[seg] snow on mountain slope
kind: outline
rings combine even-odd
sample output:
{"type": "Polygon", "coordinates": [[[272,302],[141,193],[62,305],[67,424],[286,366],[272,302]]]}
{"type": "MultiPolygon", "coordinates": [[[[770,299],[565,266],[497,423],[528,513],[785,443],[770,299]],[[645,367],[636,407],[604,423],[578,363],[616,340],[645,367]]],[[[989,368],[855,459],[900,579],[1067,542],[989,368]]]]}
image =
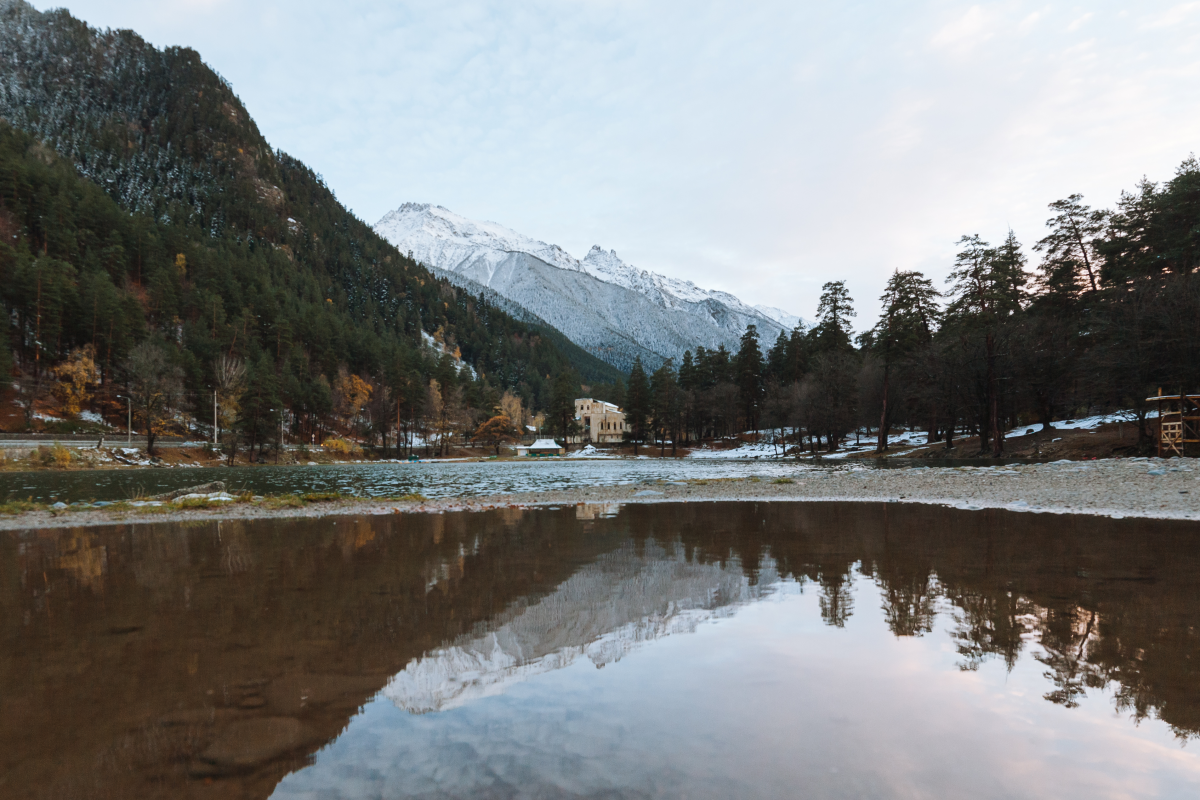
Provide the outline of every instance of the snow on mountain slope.
{"type": "Polygon", "coordinates": [[[701,347],[735,349],[748,323],[757,325],[765,348],[784,330],[789,330],[801,320],[777,309],[753,308],[729,293],[701,289],[693,283],[642,270],[623,262],[616,253],[596,246],[580,261],[558,246],[535,240],[492,222],[476,222],[436,205],[406,203],[376,223],[376,232],[426,266],[464,288],[487,287],[562,331],[567,337],[609,363],[626,370],[638,356],[651,368],[667,358],[679,359],[685,350],[701,347]]]}
{"type": "Polygon", "coordinates": [[[648,541],[642,551],[627,546],[586,566],[536,603],[518,605],[499,614],[483,633],[468,635],[413,660],[381,692],[399,708],[419,715],[460,707],[481,698],[501,695],[515,685],[587,658],[599,667],[613,663],[635,650],[665,636],[693,633],[703,621],[730,616],[743,606],[774,592],[780,580],[775,560],[765,557],[758,580],[751,584],[738,563],[706,564],[688,560],[679,547],[667,549],[648,541]]]}
{"type": "Polygon", "coordinates": [[[785,329],[790,330],[798,326],[802,326],[807,327],[807,323],[802,318],[798,316],[777,308],[759,304],[753,307],[763,315],[781,324],[785,329]]]}
{"type": "Polygon", "coordinates": [[[441,207],[428,204],[406,203],[388,214],[375,225],[375,230],[404,252],[411,250],[414,258],[423,263],[453,272],[455,265],[474,258],[482,251],[495,256],[511,252],[526,252],[558,268],[580,271],[580,263],[560,247],[535,240],[491,222],[476,222],[441,207]]]}

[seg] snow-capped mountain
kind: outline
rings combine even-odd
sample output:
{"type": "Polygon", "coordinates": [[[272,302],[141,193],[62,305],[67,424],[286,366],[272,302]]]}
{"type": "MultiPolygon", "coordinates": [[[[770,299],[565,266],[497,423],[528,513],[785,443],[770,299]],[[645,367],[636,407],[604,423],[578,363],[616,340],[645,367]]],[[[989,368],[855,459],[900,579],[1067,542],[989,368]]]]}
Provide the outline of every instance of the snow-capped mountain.
{"type": "Polygon", "coordinates": [[[620,660],[625,655],[661,637],[691,633],[704,621],[733,615],[739,608],[774,592],[780,578],[773,558],[764,558],[759,578],[752,584],[736,560],[719,565],[690,561],[679,546],[664,548],[650,541],[643,549],[625,547],[581,569],[549,595],[532,604],[515,605],[494,619],[486,632],[465,636],[446,647],[438,648],[413,661],[391,679],[382,693],[399,708],[418,714],[444,711],[508,691],[512,686],[587,658],[599,668],[620,660]]]}
{"type": "Polygon", "coordinates": [[[736,349],[747,324],[756,324],[765,348],[782,332],[804,323],[799,318],[774,308],[749,306],[729,293],[702,289],[693,283],[660,275],[625,263],[615,253],[596,246],[580,261],[558,246],[539,241],[491,222],[478,222],[431,204],[406,203],[377,222],[374,230],[401,250],[452,282],[474,291],[485,286],[563,332],[568,338],[608,362],[626,370],[638,356],[650,367],[699,347],[736,349]]]}

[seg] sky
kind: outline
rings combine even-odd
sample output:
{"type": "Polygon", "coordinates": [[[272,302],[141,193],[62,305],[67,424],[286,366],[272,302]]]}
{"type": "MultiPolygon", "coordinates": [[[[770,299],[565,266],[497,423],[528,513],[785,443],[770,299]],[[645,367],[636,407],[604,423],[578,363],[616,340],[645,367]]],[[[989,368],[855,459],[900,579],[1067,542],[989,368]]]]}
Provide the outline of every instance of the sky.
{"type": "Polygon", "coordinates": [[[549,0],[388,2],[281,0],[75,0],[68,10],[96,27],[132,28],[157,46],[189,45],[231,83],[271,144],[309,163],[354,213],[371,224],[405,201],[437,203],[467,217],[497,222],[582,257],[594,243],[615,251],[628,263],[812,318],[824,282],[844,279],[859,309],[858,328],[872,326],[887,277],[896,269],[920,269],[941,284],[952,265],[958,238],[971,233],[999,243],[1011,228],[1028,249],[1045,234],[1046,205],[1078,191],[1091,206],[1110,207],[1142,178],[1166,181],[1200,141],[1200,2],[892,2],[549,0]]]}

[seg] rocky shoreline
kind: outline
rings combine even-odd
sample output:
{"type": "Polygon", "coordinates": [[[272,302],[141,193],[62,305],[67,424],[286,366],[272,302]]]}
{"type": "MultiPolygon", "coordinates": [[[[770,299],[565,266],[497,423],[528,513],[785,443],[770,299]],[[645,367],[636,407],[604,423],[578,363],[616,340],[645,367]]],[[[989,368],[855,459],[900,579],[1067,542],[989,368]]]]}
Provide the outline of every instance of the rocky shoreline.
{"type": "Polygon", "coordinates": [[[303,496],[221,498],[212,502],[173,503],[111,506],[102,508],[38,508],[0,517],[0,529],[11,530],[132,523],[446,512],[511,507],[582,505],[581,514],[601,514],[624,503],[735,501],[849,501],[921,503],[944,505],[968,510],[997,509],[1030,512],[1200,521],[1200,470],[1195,459],[1115,459],[986,467],[911,467],[891,469],[812,470],[790,478],[759,478],[645,482],[637,484],[463,498],[426,499],[416,496],[365,499],[303,496]]]}

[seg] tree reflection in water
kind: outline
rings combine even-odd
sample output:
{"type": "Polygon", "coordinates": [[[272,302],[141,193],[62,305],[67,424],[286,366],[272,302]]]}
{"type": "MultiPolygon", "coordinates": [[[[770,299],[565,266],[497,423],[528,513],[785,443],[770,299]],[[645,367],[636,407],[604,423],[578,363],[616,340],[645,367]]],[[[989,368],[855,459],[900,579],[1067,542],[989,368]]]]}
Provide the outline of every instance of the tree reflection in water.
{"type": "Polygon", "coordinates": [[[621,646],[604,635],[632,623],[642,641],[671,626],[644,623],[677,613],[682,598],[626,572],[669,560],[693,600],[711,610],[761,597],[760,583],[788,579],[818,587],[821,620],[838,629],[853,620],[856,579],[868,578],[880,588],[885,623],[896,637],[927,637],[944,614],[962,671],[998,658],[1011,671],[1025,653],[1045,666],[1049,701],[1072,708],[1089,689],[1109,687],[1122,714],[1163,719],[1182,739],[1199,735],[1200,541],[1195,523],[1114,520],[877,504],[821,503],[694,503],[632,506],[591,519],[573,509],[176,525],[149,524],[3,534],[0,549],[0,794],[15,797],[200,797],[236,780],[244,797],[267,797],[280,778],[340,733],[359,708],[416,660],[456,644],[478,642],[547,597],[536,625],[549,629],[540,654],[592,647],[618,659],[621,646]],[[749,589],[732,590],[727,579],[700,601],[704,564],[735,572],[749,589]],[[597,599],[624,581],[640,580],[640,593],[597,599]]]}

